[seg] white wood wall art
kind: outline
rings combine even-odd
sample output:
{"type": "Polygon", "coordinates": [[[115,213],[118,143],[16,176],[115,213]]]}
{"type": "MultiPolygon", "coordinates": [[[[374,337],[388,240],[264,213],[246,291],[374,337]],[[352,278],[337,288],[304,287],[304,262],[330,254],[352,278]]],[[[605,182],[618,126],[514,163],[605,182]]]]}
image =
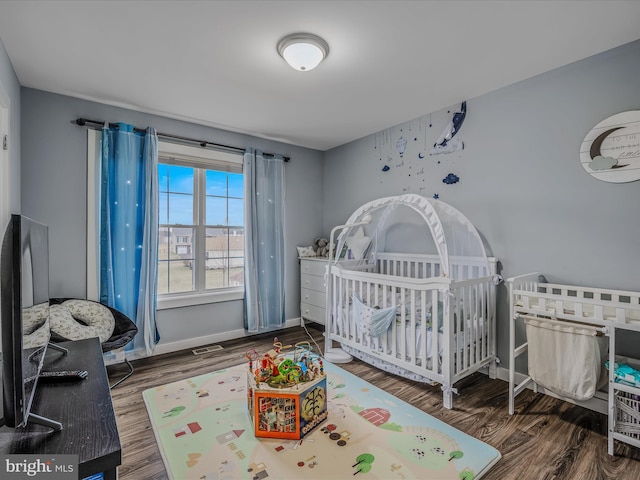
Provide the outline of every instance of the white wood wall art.
{"type": "Polygon", "coordinates": [[[633,110],[619,113],[607,118],[599,123],[585,136],[580,149],[580,161],[585,170],[596,179],[613,183],[623,183],[635,181],[640,179],[640,110],[633,110]]]}

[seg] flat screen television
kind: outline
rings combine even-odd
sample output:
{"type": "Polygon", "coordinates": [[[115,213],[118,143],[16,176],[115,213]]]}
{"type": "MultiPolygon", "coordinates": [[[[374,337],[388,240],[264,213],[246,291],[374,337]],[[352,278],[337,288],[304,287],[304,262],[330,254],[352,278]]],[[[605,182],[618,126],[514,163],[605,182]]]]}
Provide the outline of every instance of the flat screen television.
{"type": "Polygon", "coordinates": [[[2,370],[3,408],[2,415],[3,423],[9,427],[24,427],[28,422],[44,424],[58,430],[62,427],[58,422],[41,417],[31,412],[31,407],[50,337],[49,318],[49,270],[48,227],[22,215],[12,215],[5,233],[0,254],[0,285],[2,353],[2,370]]]}

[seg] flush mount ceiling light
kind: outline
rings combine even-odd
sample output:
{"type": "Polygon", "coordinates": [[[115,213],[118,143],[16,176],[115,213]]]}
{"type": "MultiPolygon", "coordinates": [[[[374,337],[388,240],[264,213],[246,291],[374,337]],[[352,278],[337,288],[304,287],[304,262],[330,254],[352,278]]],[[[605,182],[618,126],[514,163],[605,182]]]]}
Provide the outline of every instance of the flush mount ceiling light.
{"type": "Polygon", "coordinates": [[[329,52],[329,47],[326,41],[315,35],[307,33],[295,33],[282,38],[278,43],[277,50],[281,57],[294,69],[300,71],[308,71],[318,66],[319,63],[326,58],[329,52]]]}

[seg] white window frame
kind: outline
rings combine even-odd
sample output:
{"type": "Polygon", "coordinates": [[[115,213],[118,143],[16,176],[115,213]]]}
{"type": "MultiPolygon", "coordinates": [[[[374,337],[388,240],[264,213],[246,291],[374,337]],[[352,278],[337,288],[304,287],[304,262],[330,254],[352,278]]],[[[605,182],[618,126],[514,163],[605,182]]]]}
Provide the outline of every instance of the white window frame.
{"type": "Polygon", "coordinates": [[[102,132],[88,128],[87,133],[87,229],[87,299],[97,301],[100,299],[99,288],[99,255],[98,251],[99,243],[100,221],[99,199],[100,191],[100,173],[99,164],[102,132]]]}
{"type": "MultiPolygon", "coordinates": [[[[88,177],[87,214],[87,299],[98,300],[99,270],[98,242],[100,221],[99,216],[99,188],[100,182],[98,166],[100,155],[100,148],[101,132],[89,128],[87,156],[88,160],[87,173],[88,177]]],[[[232,166],[234,171],[242,171],[243,154],[218,151],[162,141],[158,141],[158,148],[159,158],[164,159],[168,158],[172,159],[173,164],[210,169],[224,170],[232,166]]],[[[186,292],[158,295],[157,302],[157,310],[176,308],[221,302],[242,300],[244,296],[244,286],[238,287],[228,287],[202,292],[186,292]]],[[[196,261],[203,261],[204,253],[200,254],[196,253],[196,261]]],[[[197,237],[194,243],[199,242],[197,237]]],[[[198,191],[193,193],[198,196],[198,191]]]]}

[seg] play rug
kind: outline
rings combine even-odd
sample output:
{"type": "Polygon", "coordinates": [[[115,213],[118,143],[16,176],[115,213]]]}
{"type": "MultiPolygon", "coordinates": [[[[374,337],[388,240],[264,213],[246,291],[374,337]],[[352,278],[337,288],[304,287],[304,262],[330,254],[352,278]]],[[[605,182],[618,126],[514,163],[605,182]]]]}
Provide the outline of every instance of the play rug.
{"type": "Polygon", "coordinates": [[[325,363],[327,378],[328,419],[301,440],[255,438],[247,407],[247,364],[218,371],[144,391],[143,395],[155,434],[169,477],[175,480],[285,479],[289,480],[312,479],[332,480],[353,478],[372,479],[437,479],[470,480],[479,478],[500,459],[500,453],[490,446],[442,422],[334,365],[325,363]]]}

